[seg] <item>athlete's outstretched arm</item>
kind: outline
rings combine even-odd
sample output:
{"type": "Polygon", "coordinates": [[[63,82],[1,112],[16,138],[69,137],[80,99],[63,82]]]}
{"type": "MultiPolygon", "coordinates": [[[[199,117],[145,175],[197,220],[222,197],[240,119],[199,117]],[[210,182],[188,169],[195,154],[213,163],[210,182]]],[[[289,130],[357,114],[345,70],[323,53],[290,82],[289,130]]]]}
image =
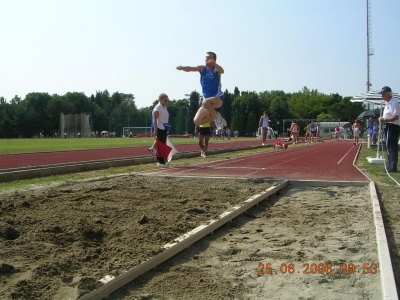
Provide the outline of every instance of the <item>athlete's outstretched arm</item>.
{"type": "Polygon", "coordinates": [[[189,66],[180,66],[180,65],[176,67],[177,70],[181,70],[187,72],[193,72],[197,71],[198,72],[202,72],[202,71],[204,67],[204,66],[191,67],[189,66]]]}

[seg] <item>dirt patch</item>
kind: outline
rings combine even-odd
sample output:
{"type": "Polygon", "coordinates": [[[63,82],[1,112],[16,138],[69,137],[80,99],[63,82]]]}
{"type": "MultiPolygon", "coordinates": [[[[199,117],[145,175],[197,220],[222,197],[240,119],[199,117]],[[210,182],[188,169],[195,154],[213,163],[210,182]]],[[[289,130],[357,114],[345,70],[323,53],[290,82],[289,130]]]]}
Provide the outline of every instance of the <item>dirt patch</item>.
{"type": "Polygon", "coordinates": [[[206,237],[175,257],[140,277],[111,296],[110,300],[123,299],[295,299],[299,300],[312,299],[381,299],[380,275],[371,202],[367,187],[289,187],[281,191],[278,196],[273,196],[221,228],[212,235],[206,237]]]}
{"type": "MultiPolygon", "coordinates": [[[[223,211],[276,184],[257,180],[176,179],[129,175],[90,182],[66,183],[58,186],[27,191],[8,193],[0,195],[0,299],[75,299],[101,285],[99,279],[108,274],[118,275],[160,252],[161,247],[175,238],[209,220],[218,217],[223,211]]],[[[175,286],[171,284],[171,289],[175,290],[175,286]]]]}

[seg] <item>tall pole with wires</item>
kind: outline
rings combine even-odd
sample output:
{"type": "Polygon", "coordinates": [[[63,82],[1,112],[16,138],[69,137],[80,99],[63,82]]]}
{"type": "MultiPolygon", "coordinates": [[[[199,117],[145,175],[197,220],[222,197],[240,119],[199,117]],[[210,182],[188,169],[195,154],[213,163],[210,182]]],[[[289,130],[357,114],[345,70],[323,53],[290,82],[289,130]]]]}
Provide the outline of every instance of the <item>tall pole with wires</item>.
{"type": "Polygon", "coordinates": [[[371,0],[366,0],[367,8],[367,84],[366,82],[367,88],[367,93],[370,89],[370,88],[372,85],[370,81],[370,59],[373,54],[374,56],[374,51],[372,47],[371,38],[371,0]]]}

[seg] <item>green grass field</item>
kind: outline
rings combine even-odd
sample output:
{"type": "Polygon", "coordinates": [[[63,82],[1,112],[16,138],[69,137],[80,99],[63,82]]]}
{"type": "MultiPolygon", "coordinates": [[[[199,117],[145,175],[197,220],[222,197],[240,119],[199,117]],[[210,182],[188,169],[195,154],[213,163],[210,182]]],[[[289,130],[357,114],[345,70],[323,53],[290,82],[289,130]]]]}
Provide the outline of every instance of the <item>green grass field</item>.
{"type": "MultiPolygon", "coordinates": [[[[72,138],[62,139],[46,138],[44,139],[8,139],[0,140],[0,154],[32,153],[33,152],[48,152],[59,151],[78,150],[100,149],[111,148],[140,147],[150,147],[155,139],[151,138],[72,138]]],[[[171,138],[174,145],[185,144],[198,144],[198,138],[171,138]]],[[[234,141],[248,141],[250,138],[238,138],[234,141]]]]}

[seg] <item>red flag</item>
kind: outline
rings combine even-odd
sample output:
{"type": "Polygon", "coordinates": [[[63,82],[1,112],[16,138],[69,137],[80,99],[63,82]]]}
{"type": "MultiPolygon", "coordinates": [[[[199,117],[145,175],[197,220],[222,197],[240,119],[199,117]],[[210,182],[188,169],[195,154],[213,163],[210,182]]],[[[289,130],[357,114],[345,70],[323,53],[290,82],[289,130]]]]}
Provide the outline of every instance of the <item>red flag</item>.
{"type": "Polygon", "coordinates": [[[157,138],[156,142],[157,148],[157,155],[158,157],[162,157],[164,160],[164,162],[166,162],[168,161],[168,157],[170,153],[172,150],[172,148],[167,145],[159,140],[157,138]]]}

